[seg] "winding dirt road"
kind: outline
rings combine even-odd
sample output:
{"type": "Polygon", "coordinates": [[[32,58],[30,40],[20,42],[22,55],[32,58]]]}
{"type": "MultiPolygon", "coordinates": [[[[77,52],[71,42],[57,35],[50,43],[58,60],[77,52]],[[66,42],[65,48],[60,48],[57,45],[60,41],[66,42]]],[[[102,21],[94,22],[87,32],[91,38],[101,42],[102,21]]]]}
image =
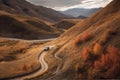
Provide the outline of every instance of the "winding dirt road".
{"type": "MultiPolygon", "coordinates": [[[[47,71],[48,67],[47,63],[45,62],[44,58],[47,53],[46,51],[45,53],[44,49],[41,53],[41,55],[39,55],[39,61],[41,65],[41,69],[36,72],[32,73],[28,75],[25,75],[25,76],[12,79],[10,80],[23,80],[33,78],[39,76],[43,74],[47,71]]],[[[51,45],[53,46],[49,46],[50,49],[56,45],[51,45]]]]}
{"type": "Polygon", "coordinates": [[[54,73],[55,74],[60,70],[63,64],[62,59],[58,56],[57,52],[54,56],[56,56],[54,57],[60,61],[56,70],[54,73]]]}

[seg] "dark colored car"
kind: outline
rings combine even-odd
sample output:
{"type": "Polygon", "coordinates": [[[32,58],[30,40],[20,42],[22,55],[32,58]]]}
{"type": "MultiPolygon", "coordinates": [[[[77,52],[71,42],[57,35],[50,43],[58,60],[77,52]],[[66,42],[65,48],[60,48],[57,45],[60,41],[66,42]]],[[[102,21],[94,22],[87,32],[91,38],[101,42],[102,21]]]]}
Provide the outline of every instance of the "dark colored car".
{"type": "Polygon", "coordinates": [[[44,51],[48,51],[50,48],[49,47],[45,47],[44,50],[44,51]]]}

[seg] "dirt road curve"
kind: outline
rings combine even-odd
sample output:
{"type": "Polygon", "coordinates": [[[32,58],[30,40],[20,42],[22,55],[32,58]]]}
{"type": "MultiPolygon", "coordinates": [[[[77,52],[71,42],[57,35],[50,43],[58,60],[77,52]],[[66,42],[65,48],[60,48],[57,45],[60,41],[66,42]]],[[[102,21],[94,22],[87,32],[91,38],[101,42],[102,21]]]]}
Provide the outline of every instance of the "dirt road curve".
{"type": "MultiPolygon", "coordinates": [[[[46,51],[45,53],[44,49],[39,57],[39,61],[41,65],[41,69],[36,72],[32,73],[28,75],[25,75],[25,76],[12,79],[10,80],[23,80],[33,78],[37,76],[39,76],[46,72],[48,68],[48,66],[44,59],[44,58],[47,53],[46,51]]],[[[50,48],[50,49],[55,46],[53,45],[48,47],[50,48]]]]}

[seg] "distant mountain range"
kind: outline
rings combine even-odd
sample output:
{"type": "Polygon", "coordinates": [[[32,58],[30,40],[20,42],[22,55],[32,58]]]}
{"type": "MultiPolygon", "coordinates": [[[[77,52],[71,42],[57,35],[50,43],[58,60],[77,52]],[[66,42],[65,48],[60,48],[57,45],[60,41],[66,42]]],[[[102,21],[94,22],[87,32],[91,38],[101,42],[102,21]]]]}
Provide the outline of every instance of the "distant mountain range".
{"type": "Polygon", "coordinates": [[[84,17],[88,17],[92,14],[100,10],[101,9],[103,8],[94,8],[90,9],[80,8],[71,8],[73,9],[69,9],[65,11],[62,11],[60,12],[66,15],[71,15],[75,17],[83,16],[84,17]]]}
{"type": "Polygon", "coordinates": [[[37,17],[44,20],[49,21],[54,21],[52,22],[56,21],[59,21],[65,18],[68,18],[66,15],[62,14],[59,12],[52,9],[41,6],[37,6],[30,3],[25,0],[0,0],[0,10],[3,10],[10,13],[15,14],[25,15],[35,17],[37,17]]]}

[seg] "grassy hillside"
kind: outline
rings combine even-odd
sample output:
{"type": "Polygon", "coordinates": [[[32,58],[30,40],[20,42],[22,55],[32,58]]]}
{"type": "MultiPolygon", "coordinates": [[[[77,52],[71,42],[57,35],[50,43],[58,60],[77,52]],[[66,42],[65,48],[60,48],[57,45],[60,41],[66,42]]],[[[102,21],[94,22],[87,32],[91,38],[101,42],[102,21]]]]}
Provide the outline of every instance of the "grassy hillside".
{"type": "Polygon", "coordinates": [[[79,22],[83,21],[81,20],[83,19],[65,19],[53,25],[55,27],[67,30],[68,29],[70,28],[79,22]]]}
{"type": "Polygon", "coordinates": [[[52,27],[47,25],[46,23],[39,19],[32,17],[25,16],[19,15],[15,15],[11,14],[1,11],[0,14],[0,36],[3,37],[19,38],[26,39],[39,39],[43,38],[56,37],[60,35],[62,31],[62,30],[55,28],[52,27]]]}
{"type": "MultiPolygon", "coordinates": [[[[52,49],[48,50],[46,55],[45,56],[45,60],[47,63],[49,68],[48,69],[46,73],[30,80],[81,80],[88,79],[86,80],[106,79],[120,79],[120,29],[120,0],[113,0],[111,3],[100,11],[93,15],[89,18],[86,19],[81,22],[79,22],[54,41],[47,43],[43,45],[38,45],[35,47],[27,51],[28,56],[23,59],[17,61],[9,62],[4,62],[0,64],[0,69],[3,74],[0,75],[0,78],[4,78],[24,74],[28,72],[30,72],[41,66],[38,63],[37,57],[44,48],[45,46],[54,45],[55,45],[52,49]],[[34,65],[34,67],[29,66],[29,64],[34,65]],[[6,70],[6,68],[8,69],[10,70],[6,70]],[[22,69],[21,67],[22,64],[22,69]],[[6,67],[9,66],[11,67],[6,67]],[[5,74],[8,73],[10,74],[5,74]]],[[[27,23],[34,24],[32,21],[32,23],[27,20],[28,21],[25,20],[27,23]]],[[[24,19],[19,20],[24,22],[24,19]]],[[[5,43],[3,42],[2,41],[1,45],[5,43]]],[[[12,43],[8,43],[7,45],[11,44],[12,43]]],[[[37,29],[38,27],[36,23],[37,29]]]]}
{"type": "Polygon", "coordinates": [[[35,17],[37,17],[41,19],[46,21],[53,22],[59,21],[65,18],[69,18],[65,15],[61,14],[61,13],[56,11],[49,8],[48,8],[41,6],[37,6],[28,2],[25,0],[16,0],[18,1],[14,0],[0,0],[0,10],[3,10],[10,13],[15,14],[25,15],[35,17]]]}
{"type": "MultiPolygon", "coordinates": [[[[93,15],[89,18],[80,23],[79,23],[70,29],[62,35],[54,42],[52,42],[52,44],[56,44],[57,47],[52,51],[50,51],[50,52],[46,59],[47,59],[48,63],[51,63],[55,61],[51,58],[49,56],[57,53],[60,59],[61,57],[62,63],[58,61],[58,65],[61,67],[59,72],[49,80],[55,79],[58,80],[68,79],[66,80],[80,80],[87,79],[91,80],[98,79],[120,79],[120,71],[119,73],[120,67],[120,23],[120,1],[118,0],[114,0],[106,7],[100,11],[93,15]]],[[[51,67],[51,71],[52,70],[56,67],[51,67]]],[[[41,79],[40,76],[39,79],[41,79]]]]}
{"type": "MultiPolygon", "coordinates": [[[[29,72],[35,71],[40,68],[39,61],[36,59],[38,59],[38,55],[39,55],[42,49],[40,46],[49,41],[38,41],[24,40],[12,39],[4,38],[0,37],[0,70],[1,72],[0,79],[3,80],[2,78],[6,78],[16,76],[31,73],[29,72]]],[[[6,80],[8,79],[4,79],[6,80]]]]}

